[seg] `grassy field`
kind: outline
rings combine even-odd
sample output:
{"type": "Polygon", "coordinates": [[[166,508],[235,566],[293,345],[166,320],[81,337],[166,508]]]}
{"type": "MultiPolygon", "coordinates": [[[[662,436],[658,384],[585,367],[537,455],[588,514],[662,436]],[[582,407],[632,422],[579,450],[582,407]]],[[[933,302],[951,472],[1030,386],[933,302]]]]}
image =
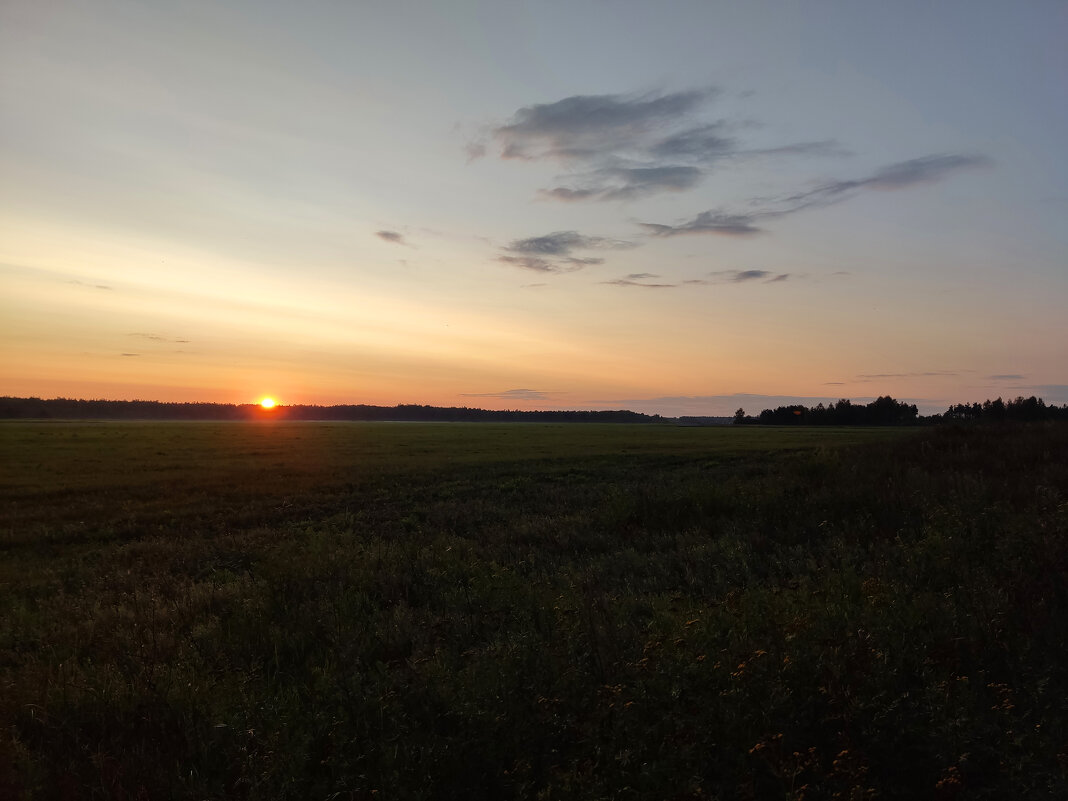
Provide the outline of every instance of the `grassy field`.
{"type": "Polygon", "coordinates": [[[272,423],[0,423],[0,798],[585,799],[1068,798],[1068,426],[925,429],[684,428],[624,425],[272,423]]]}

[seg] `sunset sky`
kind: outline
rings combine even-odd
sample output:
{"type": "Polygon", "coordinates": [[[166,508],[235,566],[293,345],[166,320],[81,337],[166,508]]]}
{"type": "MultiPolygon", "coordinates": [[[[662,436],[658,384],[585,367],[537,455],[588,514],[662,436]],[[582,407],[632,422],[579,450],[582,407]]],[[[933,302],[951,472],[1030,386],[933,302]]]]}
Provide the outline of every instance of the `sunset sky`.
{"type": "Polygon", "coordinates": [[[623,408],[668,414],[728,414],[786,403],[891,395],[939,412],[950,403],[1036,394],[1057,405],[1068,402],[1068,8],[1064,2],[442,2],[80,2],[13,0],[0,8],[0,395],[233,402],[427,404],[511,408],[623,408]]]}

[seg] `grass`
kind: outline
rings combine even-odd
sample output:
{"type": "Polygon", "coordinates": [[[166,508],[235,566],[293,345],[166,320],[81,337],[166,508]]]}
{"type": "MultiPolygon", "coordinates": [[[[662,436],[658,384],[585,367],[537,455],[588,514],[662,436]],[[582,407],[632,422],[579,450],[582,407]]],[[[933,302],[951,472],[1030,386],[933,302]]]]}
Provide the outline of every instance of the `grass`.
{"type": "Polygon", "coordinates": [[[0,534],[0,796],[18,798],[443,798],[1040,798],[1068,796],[1068,586],[1068,429],[1062,426],[922,430],[695,428],[563,425],[1,423],[0,534]]]}

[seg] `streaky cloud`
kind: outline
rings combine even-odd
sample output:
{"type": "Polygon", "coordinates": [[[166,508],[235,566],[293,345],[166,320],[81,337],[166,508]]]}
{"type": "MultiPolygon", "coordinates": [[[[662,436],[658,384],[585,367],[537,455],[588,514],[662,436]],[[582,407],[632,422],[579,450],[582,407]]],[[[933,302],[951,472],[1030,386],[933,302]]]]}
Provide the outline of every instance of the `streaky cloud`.
{"type": "Polygon", "coordinates": [[[570,254],[573,250],[592,249],[628,249],[636,245],[630,242],[582,235],[576,231],[559,231],[541,236],[512,241],[505,249],[511,252],[553,256],[570,254]]]}
{"type": "Polygon", "coordinates": [[[540,195],[547,198],[568,201],[596,199],[601,200],[630,200],[665,191],[684,191],[693,187],[699,182],[703,174],[699,168],[685,165],[664,165],[648,167],[606,167],[579,177],[588,185],[579,188],[561,187],[540,191],[540,195]]]}
{"type": "Polygon", "coordinates": [[[940,181],[960,171],[986,166],[993,162],[984,155],[943,154],[928,156],[888,165],[863,178],[828,182],[812,189],[777,198],[758,198],[748,201],[749,210],[741,212],[710,210],[699,213],[693,219],[678,225],[639,222],[640,226],[653,237],[667,237],[689,234],[711,234],[731,236],[747,236],[763,232],[759,221],[794,214],[805,209],[829,205],[847,199],[863,189],[884,190],[897,190],[940,181]]]}
{"type": "Polygon", "coordinates": [[[550,395],[558,393],[532,389],[519,388],[499,392],[479,393],[461,393],[461,396],[468,397],[495,398],[505,400],[548,400],[550,395]]]}
{"type": "MultiPolygon", "coordinates": [[[[641,280],[635,280],[632,278],[628,277],[610,280],[599,282],[606,285],[630,287],[637,287],[649,289],[658,289],[675,288],[679,284],[663,283],[651,283],[641,280]]],[[[646,274],[637,274],[641,276],[646,274]]]]}
{"type": "Polygon", "coordinates": [[[755,224],[759,214],[732,214],[709,210],[698,214],[694,219],[677,226],[652,223],[638,223],[653,236],[664,237],[692,234],[713,234],[725,236],[751,236],[762,233],[763,229],[755,224]]]}

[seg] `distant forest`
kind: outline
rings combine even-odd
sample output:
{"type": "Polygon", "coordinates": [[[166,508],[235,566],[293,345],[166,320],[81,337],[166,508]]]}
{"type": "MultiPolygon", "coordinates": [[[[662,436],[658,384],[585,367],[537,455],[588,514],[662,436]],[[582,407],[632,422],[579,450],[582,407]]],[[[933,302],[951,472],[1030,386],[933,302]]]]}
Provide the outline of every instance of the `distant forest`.
{"type": "Polygon", "coordinates": [[[594,411],[554,411],[488,410],[464,407],[441,407],[409,404],[389,407],[368,405],[288,405],[265,409],[257,404],[178,403],[139,400],[129,401],[0,397],[0,419],[177,420],[233,421],[250,420],[333,421],[458,422],[580,422],[651,423],[664,422],[666,418],[624,410],[594,411]]]}
{"type": "Polygon", "coordinates": [[[763,410],[758,416],[747,416],[742,408],[735,413],[734,424],[762,425],[894,426],[932,424],[947,422],[1030,422],[1049,420],[1068,420],[1068,406],[1046,405],[1042,399],[1033,396],[1028,398],[1018,397],[1007,402],[999,398],[979,403],[951,405],[945,413],[926,416],[920,416],[916,405],[911,405],[884,395],[865,405],[855,404],[846,398],[826,407],[821,403],[813,407],[794,405],[763,410]]]}
{"type": "Polygon", "coordinates": [[[785,425],[874,426],[930,425],[946,422],[1028,422],[1050,420],[1068,420],[1068,406],[1046,405],[1042,399],[1033,397],[953,405],[941,414],[919,416],[917,407],[885,396],[864,405],[843,399],[826,407],[821,403],[813,407],[794,405],[767,409],[752,417],[739,408],[733,418],[695,417],[672,418],[623,410],[589,411],[541,411],[499,410],[407,404],[389,407],[359,404],[326,406],[310,405],[279,406],[268,410],[257,404],[177,403],[138,400],[128,401],[0,397],[0,419],[159,420],[234,420],[450,422],[574,422],[686,424],[785,425]]]}

